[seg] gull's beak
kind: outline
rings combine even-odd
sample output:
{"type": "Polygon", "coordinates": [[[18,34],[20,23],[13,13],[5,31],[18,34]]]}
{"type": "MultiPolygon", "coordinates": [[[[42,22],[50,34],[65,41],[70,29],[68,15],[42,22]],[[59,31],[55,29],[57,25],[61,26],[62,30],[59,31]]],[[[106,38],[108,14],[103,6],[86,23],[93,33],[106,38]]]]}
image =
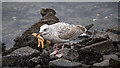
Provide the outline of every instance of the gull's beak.
{"type": "Polygon", "coordinates": [[[39,33],[41,36],[43,32],[39,32],[39,33]]]}

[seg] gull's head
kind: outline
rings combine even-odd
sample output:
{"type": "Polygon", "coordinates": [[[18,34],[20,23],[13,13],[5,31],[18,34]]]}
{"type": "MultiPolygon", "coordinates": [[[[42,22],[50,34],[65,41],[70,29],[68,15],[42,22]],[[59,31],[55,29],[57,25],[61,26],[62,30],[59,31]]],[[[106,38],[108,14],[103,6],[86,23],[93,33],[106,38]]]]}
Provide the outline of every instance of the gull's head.
{"type": "Polygon", "coordinates": [[[49,26],[50,25],[45,24],[41,26],[40,29],[40,33],[41,35],[45,35],[49,34],[51,30],[49,26]]]}

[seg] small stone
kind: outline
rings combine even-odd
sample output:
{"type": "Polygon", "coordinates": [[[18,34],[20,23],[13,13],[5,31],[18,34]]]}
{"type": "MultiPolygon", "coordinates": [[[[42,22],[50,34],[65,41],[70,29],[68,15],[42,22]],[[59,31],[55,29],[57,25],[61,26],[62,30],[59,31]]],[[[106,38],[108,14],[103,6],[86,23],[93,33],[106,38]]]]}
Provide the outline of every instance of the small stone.
{"type": "Polygon", "coordinates": [[[120,53],[120,44],[117,44],[118,50],[120,53]]]}
{"type": "Polygon", "coordinates": [[[93,64],[93,66],[109,66],[109,60],[106,60],[102,61],[103,62],[93,64]]]}
{"type": "Polygon", "coordinates": [[[111,59],[118,60],[118,56],[116,55],[104,55],[103,58],[105,60],[110,60],[111,59]]]}
{"type": "Polygon", "coordinates": [[[39,65],[35,66],[35,68],[42,68],[41,65],[37,64],[39,65]]]}
{"type": "Polygon", "coordinates": [[[96,16],[100,16],[100,14],[96,14],[96,16]]]}
{"type": "Polygon", "coordinates": [[[108,17],[109,16],[104,17],[107,19],[108,17]]]}
{"type": "Polygon", "coordinates": [[[93,19],[93,21],[96,21],[96,19],[93,19]]]}
{"type": "Polygon", "coordinates": [[[76,67],[80,67],[81,65],[82,64],[78,62],[74,62],[64,59],[57,59],[55,60],[49,62],[51,63],[49,63],[51,67],[62,67],[60,68],[65,67],[74,67],[72,68],[76,67]]]}
{"type": "Polygon", "coordinates": [[[81,48],[81,50],[95,51],[96,52],[103,54],[107,53],[111,51],[115,51],[116,49],[113,44],[111,40],[104,40],[106,41],[102,41],[88,46],[81,48]]]}

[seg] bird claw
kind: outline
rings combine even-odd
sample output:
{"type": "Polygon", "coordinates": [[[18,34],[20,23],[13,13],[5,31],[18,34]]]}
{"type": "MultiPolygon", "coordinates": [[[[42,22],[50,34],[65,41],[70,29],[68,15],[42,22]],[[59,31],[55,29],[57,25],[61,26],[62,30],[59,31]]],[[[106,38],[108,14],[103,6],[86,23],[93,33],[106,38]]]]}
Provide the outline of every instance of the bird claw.
{"type": "Polygon", "coordinates": [[[56,54],[57,57],[60,58],[64,55],[62,54],[56,54]]]}

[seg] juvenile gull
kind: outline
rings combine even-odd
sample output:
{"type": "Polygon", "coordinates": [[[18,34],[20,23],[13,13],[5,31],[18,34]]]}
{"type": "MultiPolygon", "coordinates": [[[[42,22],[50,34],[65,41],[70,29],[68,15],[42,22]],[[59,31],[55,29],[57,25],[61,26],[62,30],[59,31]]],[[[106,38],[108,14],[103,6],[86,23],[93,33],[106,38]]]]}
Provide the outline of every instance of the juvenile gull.
{"type": "MultiPolygon", "coordinates": [[[[65,43],[75,39],[79,36],[84,33],[86,33],[87,29],[86,30],[85,26],[79,25],[75,25],[62,22],[58,22],[58,23],[50,25],[45,24],[40,27],[40,35],[41,33],[44,38],[45,39],[46,39],[54,43],[56,43],[56,49],[55,51],[50,54],[51,55],[53,55],[57,53],[58,44],[57,46],[57,44],[60,43],[65,43]]],[[[61,54],[58,54],[55,56],[60,57],[63,55],[63,51],[64,45],[62,47],[61,54]]]]}

